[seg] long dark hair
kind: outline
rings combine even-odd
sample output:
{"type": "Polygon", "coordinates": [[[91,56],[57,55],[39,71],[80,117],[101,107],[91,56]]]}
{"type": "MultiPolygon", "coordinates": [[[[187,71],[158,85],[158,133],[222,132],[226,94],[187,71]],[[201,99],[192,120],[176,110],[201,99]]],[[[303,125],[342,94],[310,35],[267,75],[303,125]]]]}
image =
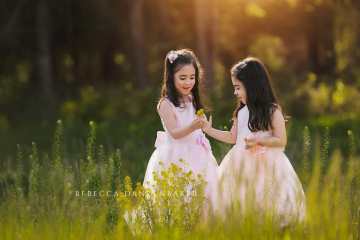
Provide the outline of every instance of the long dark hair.
{"type": "Polygon", "coordinates": [[[164,65],[164,70],[163,83],[161,92],[161,96],[160,100],[166,97],[177,107],[180,107],[179,95],[175,87],[174,77],[175,73],[181,69],[185,65],[192,64],[195,69],[195,84],[191,92],[193,97],[192,100],[193,105],[196,110],[203,108],[203,104],[201,103],[199,89],[202,76],[202,70],[199,62],[192,50],[188,49],[181,49],[174,51],[170,51],[165,58],[164,65]],[[174,53],[175,54],[174,58],[169,57],[171,53],[174,57],[174,53]]]}
{"type": "MultiPolygon", "coordinates": [[[[272,128],[271,119],[274,112],[278,107],[277,100],[271,85],[270,76],[264,64],[258,59],[252,57],[248,57],[234,65],[231,70],[231,73],[233,77],[242,82],[245,88],[247,97],[247,102],[246,104],[249,110],[249,118],[248,127],[253,132],[262,130],[266,131],[272,128]]],[[[234,113],[234,117],[236,117],[238,112],[244,106],[240,101],[234,113]]]]}

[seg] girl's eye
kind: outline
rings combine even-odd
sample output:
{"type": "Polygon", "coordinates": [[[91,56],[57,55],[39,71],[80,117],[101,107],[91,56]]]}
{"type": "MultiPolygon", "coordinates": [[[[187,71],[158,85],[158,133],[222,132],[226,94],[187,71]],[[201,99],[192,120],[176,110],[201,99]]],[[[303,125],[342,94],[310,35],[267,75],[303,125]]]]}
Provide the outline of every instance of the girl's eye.
{"type": "Polygon", "coordinates": [[[180,80],[186,80],[186,78],[180,78],[180,80]]]}

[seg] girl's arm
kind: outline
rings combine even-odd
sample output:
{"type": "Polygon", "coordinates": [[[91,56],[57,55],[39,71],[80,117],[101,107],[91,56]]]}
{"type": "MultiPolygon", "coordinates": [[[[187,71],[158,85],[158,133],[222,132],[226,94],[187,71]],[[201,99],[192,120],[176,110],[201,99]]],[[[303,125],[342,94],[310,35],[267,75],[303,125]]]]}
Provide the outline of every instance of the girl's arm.
{"type": "Polygon", "coordinates": [[[205,123],[203,129],[204,132],[210,136],[220,141],[231,144],[235,144],[236,143],[237,133],[237,119],[235,119],[234,118],[232,127],[230,131],[224,131],[216,129],[212,127],[212,117],[211,115],[209,121],[206,120],[206,118],[204,119],[205,123]]]}
{"type": "Polygon", "coordinates": [[[191,124],[185,127],[177,127],[177,121],[176,116],[173,110],[171,104],[166,101],[162,101],[159,105],[158,112],[160,116],[163,120],[166,128],[171,136],[175,139],[178,139],[186,136],[191,133],[197,129],[200,129],[202,126],[202,121],[198,118],[194,120],[191,124]]]}
{"type": "Polygon", "coordinates": [[[264,146],[271,147],[285,147],[287,143],[287,137],[286,133],[285,122],[282,112],[278,109],[276,109],[272,117],[272,136],[268,137],[262,138],[257,139],[257,143],[264,146]]]}

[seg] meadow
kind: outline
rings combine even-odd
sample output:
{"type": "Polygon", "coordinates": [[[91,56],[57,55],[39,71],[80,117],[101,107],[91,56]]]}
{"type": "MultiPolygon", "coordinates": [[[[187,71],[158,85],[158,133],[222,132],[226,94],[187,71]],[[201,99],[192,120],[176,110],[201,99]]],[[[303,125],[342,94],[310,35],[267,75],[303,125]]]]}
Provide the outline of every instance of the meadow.
{"type": "MultiPolygon", "coordinates": [[[[210,216],[207,221],[202,221],[200,206],[203,198],[199,194],[190,201],[185,201],[183,196],[172,198],[167,195],[159,196],[156,201],[149,201],[141,184],[126,174],[126,155],[119,149],[109,150],[97,140],[97,124],[90,121],[83,153],[76,155],[65,154],[67,142],[64,137],[65,125],[60,119],[56,124],[50,152],[40,151],[35,141],[28,146],[17,145],[15,167],[1,170],[0,239],[185,239],[355,239],[360,239],[360,159],[358,154],[356,135],[351,129],[346,130],[340,144],[333,139],[331,128],[327,127],[320,131],[313,133],[309,126],[299,127],[289,126],[290,131],[288,150],[290,156],[293,148],[297,148],[293,154],[297,156],[295,168],[303,184],[307,199],[307,216],[304,223],[295,223],[282,229],[270,216],[259,216],[256,211],[240,215],[236,204],[225,220],[216,216],[210,216]],[[124,216],[140,208],[146,210],[131,221],[126,221],[124,216]],[[291,145],[296,142],[296,146],[291,145]]],[[[183,187],[186,182],[192,181],[201,192],[203,185],[202,179],[182,172],[175,166],[158,176],[158,180],[162,191],[174,191],[183,187]]],[[[218,156],[227,150],[224,146],[213,144],[218,156]]]]}

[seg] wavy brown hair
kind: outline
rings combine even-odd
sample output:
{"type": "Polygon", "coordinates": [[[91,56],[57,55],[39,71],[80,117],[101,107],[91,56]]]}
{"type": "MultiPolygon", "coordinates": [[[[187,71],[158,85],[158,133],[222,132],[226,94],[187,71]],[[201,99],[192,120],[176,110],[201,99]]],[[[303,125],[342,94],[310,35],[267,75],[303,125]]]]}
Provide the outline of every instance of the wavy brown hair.
{"type": "MultiPolygon", "coordinates": [[[[250,57],[239,62],[232,67],[231,71],[231,75],[241,82],[242,82],[245,88],[247,97],[247,102],[246,104],[249,110],[249,118],[248,127],[253,132],[263,130],[269,130],[272,126],[271,119],[274,112],[279,106],[271,84],[270,76],[264,64],[257,58],[250,57]]],[[[238,112],[244,105],[239,102],[237,107],[234,112],[234,117],[236,117],[238,112]]]]}
{"type": "Polygon", "coordinates": [[[192,90],[191,90],[193,98],[192,101],[193,105],[196,110],[203,108],[203,105],[200,98],[200,93],[199,88],[202,76],[202,70],[199,62],[196,56],[192,50],[188,49],[180,49],[180,50],[172,51],[177,54],[176,59],[172,62],[170,62],[169,57],[168,58],[170,51],[165,58],[164,64],[164,68],[163,83],[161,93],[160,100],[166,97],[177,107],[180,107],[179,95],[175,87],[175,82],[174,76],[176,72],[180,70],[184,66],[190,64],[195,68],[195,84],[192,90]]]}

